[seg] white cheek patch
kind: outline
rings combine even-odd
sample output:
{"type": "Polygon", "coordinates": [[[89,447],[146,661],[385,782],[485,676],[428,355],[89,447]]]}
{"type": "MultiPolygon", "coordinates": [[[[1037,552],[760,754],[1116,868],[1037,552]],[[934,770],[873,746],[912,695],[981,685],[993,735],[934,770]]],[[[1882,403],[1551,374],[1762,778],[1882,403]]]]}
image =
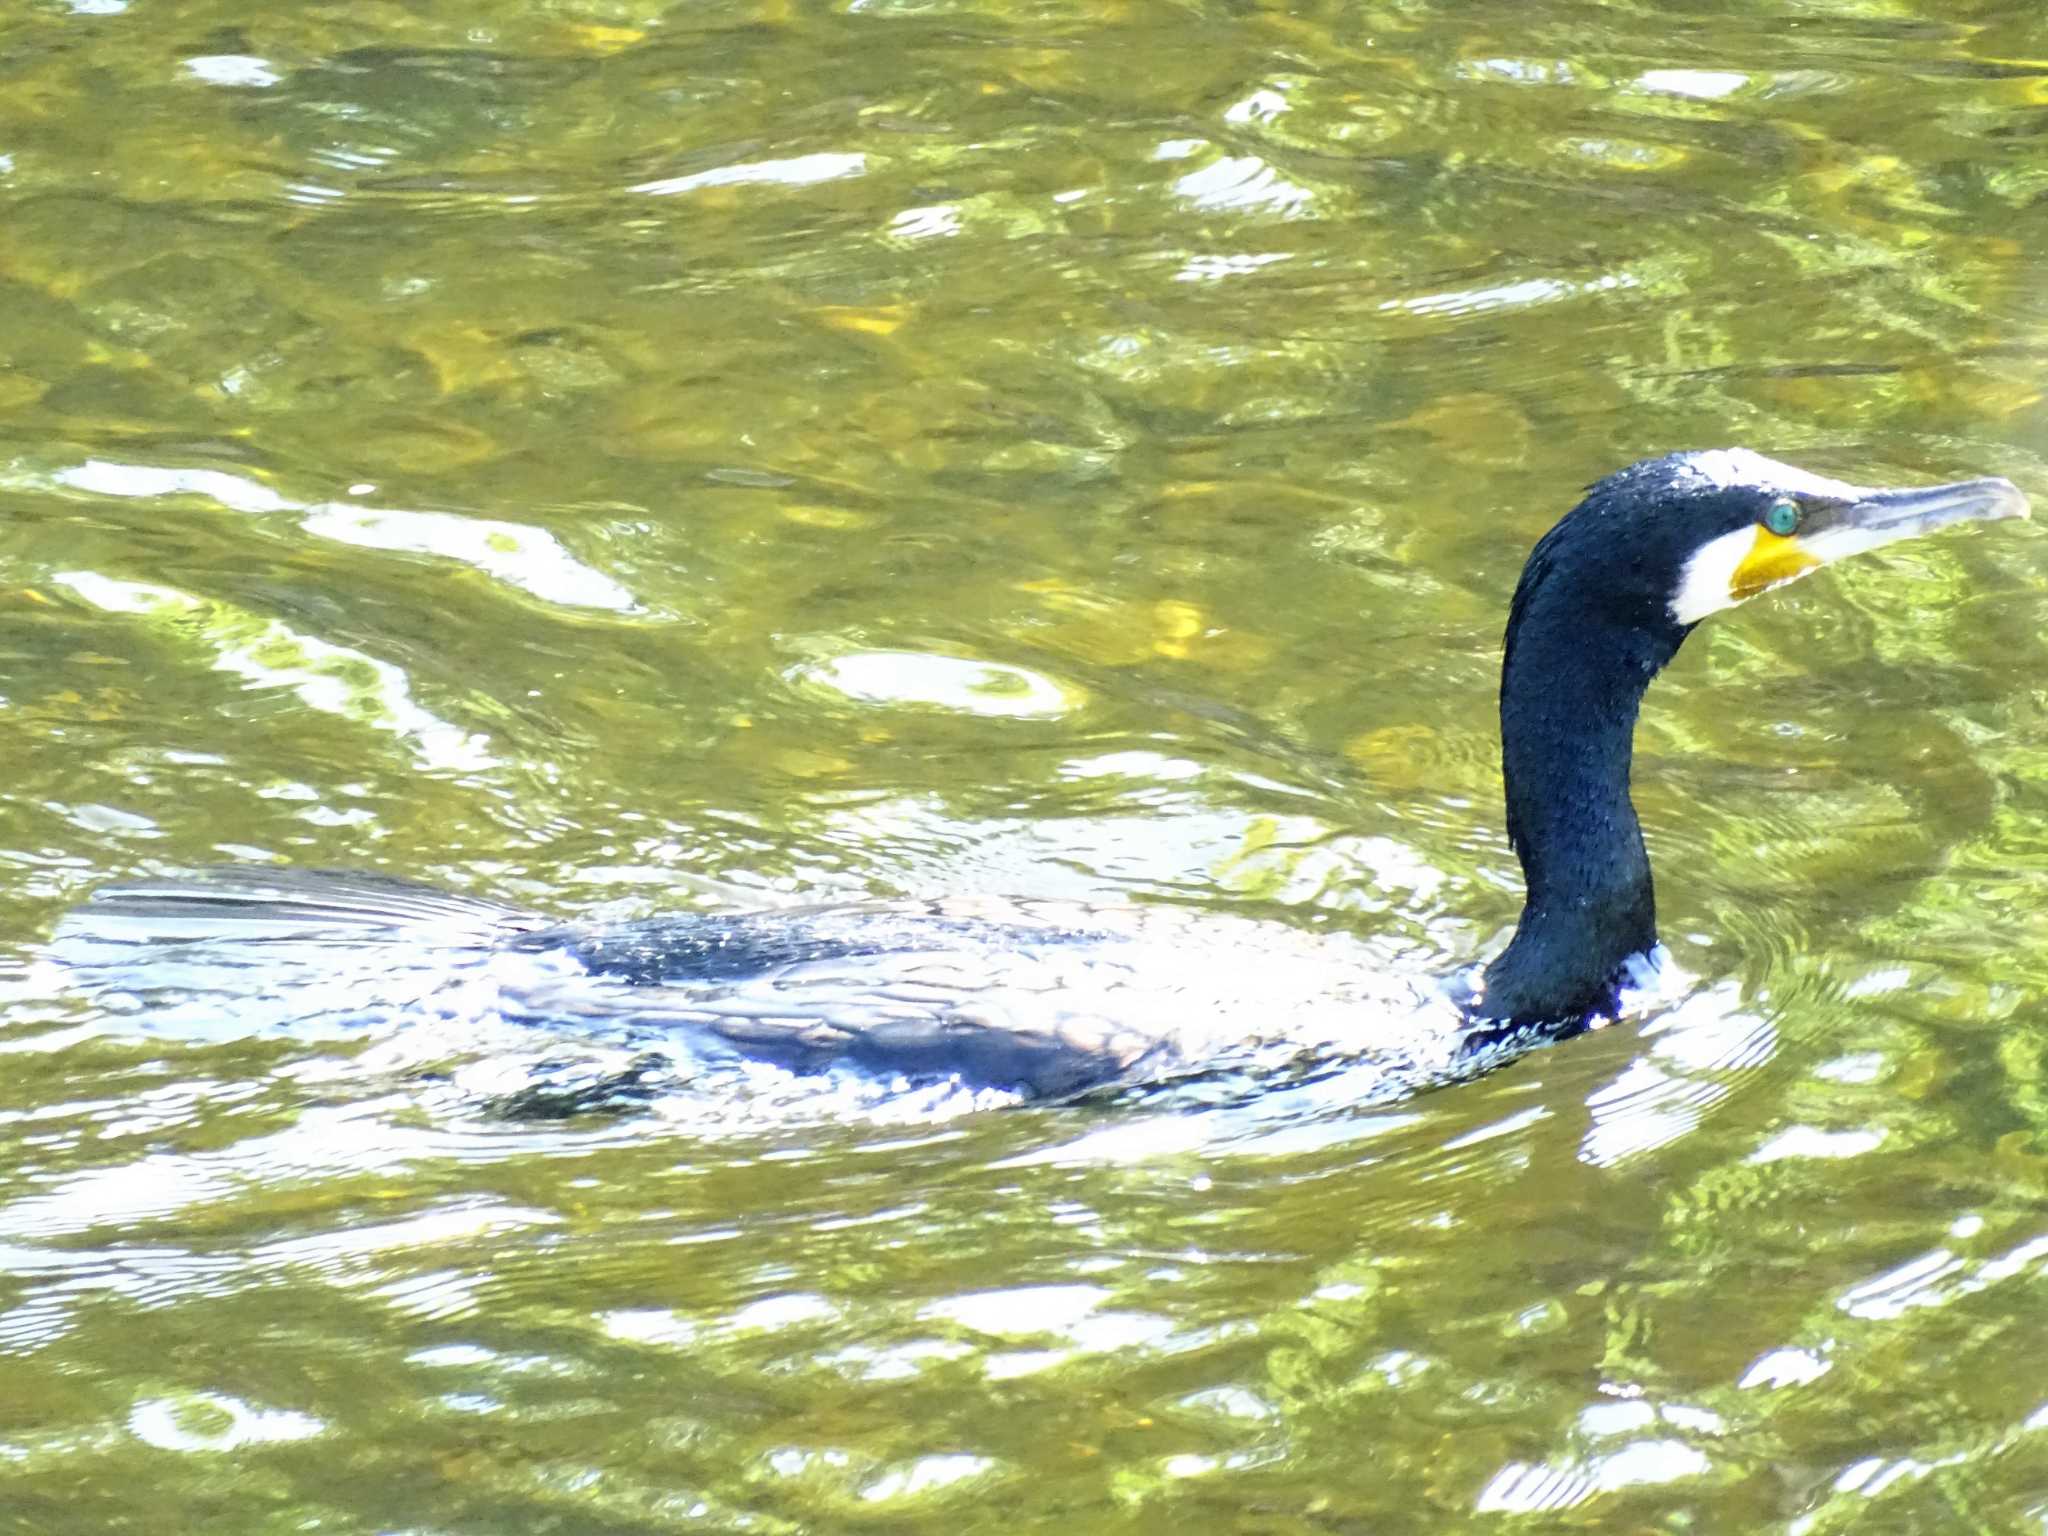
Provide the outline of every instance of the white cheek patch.
{"type": "Polygon", "coordinates": [[[1689,626],[1716,612],[1735,606],[1741,600],[1733,593],[1735,574],[1755,547],[1757,528],[1747,523],[1712,540],[1695,552],[1685,564],[1668,608],[1678,623],[1689,626]]]}
{"type": "MultiPolygon", "coordinates": [[[[1802,549],[1815,563],[1785,570],[1783,575],[1738,594],[1735,575],[1756,550],[1759,528],[1746,524],[1704,545],[1687,561],[1668,607],[1677,622],[1690,625],[1841,557],[1890,540],[1876,535],[1869,544],[1850,542],[1867,536],[1845,527],[1802,541],[1802,549]]],[[[1806,471],[1743,448],[1704,451],[1689,458],[1688,469],[1717,487],[1749,486],[1847,505],[1868,495],[1863,488],[1806,471]]]]}
{"type": "Polygon", "coordinates": [[[1986,477],[1913,490],[1873,490],[1818,476],[1741,449],[1724,449],[1683,456],[1686,471],[1718,490],[1745,486],[1771,498],[1790,496],[1806,500],[1812,529],[1779,536],[1757,523],[1745,524],[1701,546],[1684,564],[1667,607],[1675,620],[1685,626],[1832,563],[1961,521],[2028,516],[2027,500],[2008,480],[1986,477]]]}
{"type": "Polygon", "coordinates": [[[1696,551],[1684,568],[1668,609],[1679,623],[1689,625],[1765,591],[1779,587],[1832,563],[1914,536],[1919,527],[1909,521],[1887,528],[1862,527],[1841,523],[1799,539],[1797,547],[1803,563],[1780,561],[1768,566],[1763,580],[1756,581],[1754,565],[1749,583],[1738,585],[1737,574],[1758,552],[1760,529],[1749,524],[1721,536],[1696,551]]]}

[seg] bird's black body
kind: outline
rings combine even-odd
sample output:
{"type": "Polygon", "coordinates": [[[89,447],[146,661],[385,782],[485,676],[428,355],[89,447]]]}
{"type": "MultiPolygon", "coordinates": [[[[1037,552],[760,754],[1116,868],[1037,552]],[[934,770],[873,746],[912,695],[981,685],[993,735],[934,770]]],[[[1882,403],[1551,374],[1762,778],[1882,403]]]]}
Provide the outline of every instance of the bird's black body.
{"type": "Polygon", "coordinates": [[[1353,938],[1167,911],[983,901],[865,904],[578,925],[374,878],[243,869],[103,892],[59,931],[60,959],[133,995],[163,952],[256,970],[266,953],[331,959],[380,949],[488,982],[488,1007],[528,1022],[675,1037],[804,1072],[844,1064],[905,1078],[950,1077],[1041,1097],[1180,1076],[1229,1060],[1374,1055],[1411,1081],[1464,1075],[1476,1061],[1575,1031],[1612,1008],[1625,970],[1657,944],[1652,874],[1629,792],[1632,734],[1645,690],[1702,616],[1848,553],[1965,518],[2024,515],[2025,501],[2004,481],[1974,481],[1917,492],[1864,491],[1734,449],[1645,461],[1601,481],[1534,546],[1509,607],[1499,699],[1507,834],[1526,878],[1526,904],[1509,946],[1419,1030],[1400,1026],[1369,948],[1353,938]]]}
{"type": "Polygon", "coordinates": [[[1633,733],[1643,695],[1654,676],[1675,656],[1688,631],[1668,610],[1672,578],[1705,529],[1723,532],[1755,517],[1737,498],[1701,498],[1685,506],[1690,515],[1650,524],[1630,513],[1669,487],[1669,461],[1656,461],[1608,478],[1539,541],[1523,568],[1506,627],[1499,703],[1508,837],[1522,864],[1526,887],[1525,911],[1511,944],[1486,970],[1487,1011],[1514,1021],[1582,1015],[1605,1004],[1621,964],[1657,943],[1651,868],[1629,794],[1633,733]]]}

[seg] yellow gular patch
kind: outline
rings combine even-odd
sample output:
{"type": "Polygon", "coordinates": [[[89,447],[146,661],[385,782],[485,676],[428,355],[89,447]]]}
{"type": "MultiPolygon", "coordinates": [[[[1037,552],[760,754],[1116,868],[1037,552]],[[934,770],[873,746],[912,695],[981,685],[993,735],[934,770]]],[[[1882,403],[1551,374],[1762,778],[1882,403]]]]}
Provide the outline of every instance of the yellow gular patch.
{"type": "Polygon", "coordinates": [[[1797,536],[1780,536],[1759,524],[1752,547],[1731,575],[1729,589],[1731,599],[1738,602],[1755,596],[1769,588],[1798,577],[1818,568],[1823,563],[1803,546],[1797,536]]]}

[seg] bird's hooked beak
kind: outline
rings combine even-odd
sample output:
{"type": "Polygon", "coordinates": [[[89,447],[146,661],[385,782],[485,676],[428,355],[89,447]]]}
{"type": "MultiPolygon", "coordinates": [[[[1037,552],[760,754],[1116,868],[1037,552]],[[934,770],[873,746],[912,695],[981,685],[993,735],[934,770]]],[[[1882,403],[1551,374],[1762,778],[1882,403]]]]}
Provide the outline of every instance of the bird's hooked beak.
{"type": "Polygon", "coordinates": [[[1804,540],[1823,564],[1901,539],[1918,536],[1961,521],[1990,520],[2029,516],[2029,501],[2009,479],[1983,477],[1922,488],[1869,490],[1838,510],[1825,526],[1817,526],[1804,540]]]}
{"type": "Polygon", "coordinates": [[[1781,494],[1759,521],[1725,534],[1703,546],[1688,562],[1670,606],[1674,618],[1686,625],[1847,557],[1963,522],[2029,516],[2029,501],[2010,480],[1984,477],[1921,488],[1865,488],[1810,475],[1787,466],[1772,466],[1785,472],[1781,494]]]}

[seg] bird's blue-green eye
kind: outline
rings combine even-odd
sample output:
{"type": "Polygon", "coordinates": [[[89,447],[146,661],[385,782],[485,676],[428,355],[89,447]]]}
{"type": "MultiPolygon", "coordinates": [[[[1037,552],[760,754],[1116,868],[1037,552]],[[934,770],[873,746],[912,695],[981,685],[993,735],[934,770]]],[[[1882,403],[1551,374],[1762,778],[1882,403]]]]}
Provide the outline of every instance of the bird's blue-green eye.
{"type": "Polygon", "coordinates": [[[1801,511],[1797,504],[1789,500],[1780,500],[1773,503],[1764,516],[1764,526],[1775,535],[1787,538],[1797,530],[1801,519],[1801,511]]]}

